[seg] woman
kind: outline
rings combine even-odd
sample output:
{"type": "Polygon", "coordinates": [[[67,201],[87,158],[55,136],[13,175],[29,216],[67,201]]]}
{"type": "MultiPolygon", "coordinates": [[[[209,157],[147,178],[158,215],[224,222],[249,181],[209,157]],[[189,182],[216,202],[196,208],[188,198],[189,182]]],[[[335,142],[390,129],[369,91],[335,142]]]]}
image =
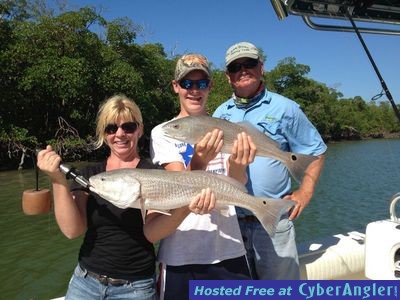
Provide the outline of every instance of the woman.
{"type": "MultiPolygon", "coordinates": [[[[60,172],[59,167],[62,158],[54,152],[51,146],[49,146],[38,154],[38,167],[51,178],[54,196],[54,209],[57,222],[61,230],[68,238],[73,239],[85,233],[85,237],[80,249],[78,263],[68,287],[66,299],[118,299],[122,298],[137,299],[155,299],[155,255],[153,246],[145,237],[143,233],[143,224],[140,210],[134,209],[119,209],[104,199],[75,184],[69,189],[65,176],[60,172]]],[[[138,152],[138,141],[143,133],[143,122],[140,110],[134,102],[122,95],[117,95],[110,98],[102,104],[98,112],[96,133],[97,137],[96,147],[98,148],[105,144],[109,147],[110,153],[106,161],[88,167],[82,170],[81,174],[86,178],[101,172],[124,168],[135,168],[146,169],[157,168],[153,165],[141,159],[138,152]]]]}

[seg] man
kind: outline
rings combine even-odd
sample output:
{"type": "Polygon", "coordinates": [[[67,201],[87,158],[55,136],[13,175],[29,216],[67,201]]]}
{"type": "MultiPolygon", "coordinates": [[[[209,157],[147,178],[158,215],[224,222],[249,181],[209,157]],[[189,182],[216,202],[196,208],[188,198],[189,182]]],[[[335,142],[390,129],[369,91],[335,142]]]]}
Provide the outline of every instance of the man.
{"type": "Polygon", "coordinates": [[[225,59],[226,69],[226,76],[234,91],[232,98],[218,107],[212,116],[222,118],[234,122],[248,122],[277,142],[282,150],[318,156],[307,168],[303,179],[298,189],[291,191],[291,179],[287,168],[279,161],[269,158],[257,156],[252,164],[248,168],[248,177],[247,188],[253,195],[262,197],[287,198],[294,200],[296,204],[290,213],[283,215],[278,225],[276,234],[271,238],[251,212],[237,207],[237,214],[253,278],[265,280],[287,280],[300,278],[298,255],[295,240],[295,232],[292,221],[298,218],[311,199],[319,176],[323,166],[324,154],[327,148],[318,132],[294,101],[267,90],[262,80],[263,70],[263,59],[260,52],[253,44],[246,42],[241,42],[232,46],[227,50],[225,59]]]}
{"type": "MultiPolygon", "coordinates": [[[[150,212],[146,222],[145,235],[149,241],[154,242],[161,239],[158,255],[158,261],[162,263],[160,269],[160,299],[166,300],[173,299],[189,299],[189,280],[209,280],[213,279],[242,280],[251,279],[245,256],[245,252],[234,206],[228,206],[221,211],[201,209],[202,214],[191,213],[187,210],[177,209],[172,212],[170,216],[162,215],[157,212],[150,212]]],[[[202,169],[215,173],[226,174],[238,180],[242,180],[243,184],[247,182],[246,169],[247,165],[253,161],[257,149],[249,136],[244,133],[239,134],[232,150],[233,154],[228,157],[220,152],[223,143],[221,130],[215,130],[206,134],[200,142],[195,145],[188,144],[165,136],[162,130],[163,123],[152,130],[151,139],[151,156],[154,163],[163,166],[166,170],[175,171],[202,169]]],[[[179,99],[180,111],[176,118],[191,116],[206,115],[206,102],[212,86],[210,70],[208,60],[201,54],[188,54],[181,57],[177,62],[175,70],[175,77],[172,83],[173,88],[179,99]]],[[[209,203],[208,199],[213,196],[208,188],[209,195],[204,202],[209,203]]]]}

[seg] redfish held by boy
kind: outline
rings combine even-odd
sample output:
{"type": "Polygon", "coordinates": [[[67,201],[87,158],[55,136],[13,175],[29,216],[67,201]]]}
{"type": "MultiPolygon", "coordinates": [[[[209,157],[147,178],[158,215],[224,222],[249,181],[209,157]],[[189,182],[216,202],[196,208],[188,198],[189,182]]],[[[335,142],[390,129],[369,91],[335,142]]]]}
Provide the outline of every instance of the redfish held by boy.
{"type": "Polygon", "coordinates": [[[223,208],[227,205],[233,205],[245,208],[253,212],[267,232],[272,235],[276,232],[276,226],[282,214],[295,204],[293,200],[280,199],[260,198],[249,195],[243,185],[230,177],[203,171],[181,171],[169,172],[165,170],[151,169],[130,169],[121,169],[100,173],[89,178],[91,191],[96,193],[116,206],[123,209],[130,208],[141,209],[143,217],[146,210],[156,210],[162,212],[188,205],[193,198],[201,192],[201,190],[208,187],[212,190],[216,198],[216,209],[223,208]]]}
{"type": "Polygon", "coordinates": [[[237,123],[233,123],[226,120],[207,116],[188,116],[181,118],[175,119],[163,125],[162,130],[164,135],[190,144],[195,144],[199,142],[205,134],[215,129],[219,129],[223,131],[223,147],[221,151],[226,153],[230,153],[235,139],[240,132],[245,132],[251,137],[257,148],[256,155],[266,157],[273,158],[280,161],[286,166],[293,177],[300,183],[309,164],[318,159],[318,156],[307,155],[289,152],[281,150],[277,142],[273,140],[265,134],[258,130],[252,125],[246,122],[237,123]]]}

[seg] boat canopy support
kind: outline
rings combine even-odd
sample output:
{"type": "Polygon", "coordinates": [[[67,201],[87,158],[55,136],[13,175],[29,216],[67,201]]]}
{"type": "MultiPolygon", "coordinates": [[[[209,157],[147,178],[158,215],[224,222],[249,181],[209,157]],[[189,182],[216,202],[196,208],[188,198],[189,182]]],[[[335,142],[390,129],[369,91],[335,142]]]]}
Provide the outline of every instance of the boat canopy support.
{"type": "Polygon", "coordinates": [[[316,30],[348,32],[355,32],[361,43],[373,67],[375,72],[399,122],[400,122],[400,113],[387,86],[360,33],[395,35],[400,35],[400,1],[376,0],[270,0],[275,12],[280,20],[285,19],[289,14],[303,17],[303,21],[311,28],[316,30]],[[312,17],[350,21],[352,26],[345,26],[316,23],[311,20],[312,17]],[[355,21],[373,23],[374,25],[370,27],[357,27],[355,21]],[[399,26],[399,29],[390,28],[386,25],[399,26]],[[379,28],[378,24],[383,26],[379,28]]]}

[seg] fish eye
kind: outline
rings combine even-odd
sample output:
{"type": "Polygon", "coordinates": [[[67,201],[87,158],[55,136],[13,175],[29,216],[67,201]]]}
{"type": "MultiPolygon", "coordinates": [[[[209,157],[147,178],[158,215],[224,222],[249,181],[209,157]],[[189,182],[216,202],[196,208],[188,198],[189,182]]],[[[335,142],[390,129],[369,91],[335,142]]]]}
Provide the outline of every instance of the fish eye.
{"type": "Polygon", "coordinates": [[[176,125],[173,125],[174,130],[175,129],[179,129],[179,125],[178,124],[174,124],[176,125]]]}

